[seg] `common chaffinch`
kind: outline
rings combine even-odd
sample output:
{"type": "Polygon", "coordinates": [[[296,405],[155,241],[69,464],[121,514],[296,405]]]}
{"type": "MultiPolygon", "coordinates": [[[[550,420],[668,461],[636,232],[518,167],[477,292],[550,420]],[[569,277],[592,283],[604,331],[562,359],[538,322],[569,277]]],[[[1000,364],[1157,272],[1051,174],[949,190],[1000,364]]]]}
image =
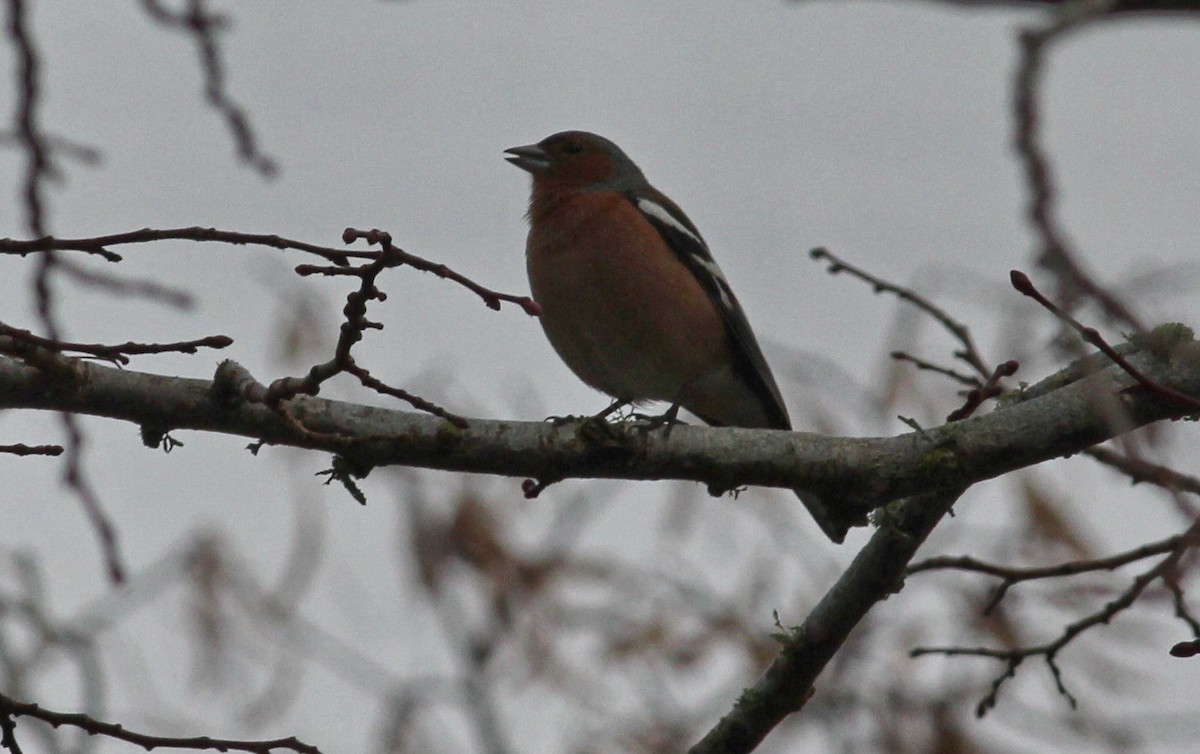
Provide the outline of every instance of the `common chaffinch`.
{"type": "MultiPolygon", "coordinates": [[[[507,161],[533,175],[526,260],[532,295],[541,308],[540,320],[550,343],[566,364],[584,382],[623,403],[665,401],[686,409],[711,425],[791,430],[791,423],[781,394],[742,308],[696,227],[676,204],[648,183],[641,170],[616,144],[591,132],[569,131],[553,134],[536,144],[506,149],[507,161]]],[[[840,543],[846,527],[833,522],[811,494],[801,496],[825,532],[840,543]]]]}

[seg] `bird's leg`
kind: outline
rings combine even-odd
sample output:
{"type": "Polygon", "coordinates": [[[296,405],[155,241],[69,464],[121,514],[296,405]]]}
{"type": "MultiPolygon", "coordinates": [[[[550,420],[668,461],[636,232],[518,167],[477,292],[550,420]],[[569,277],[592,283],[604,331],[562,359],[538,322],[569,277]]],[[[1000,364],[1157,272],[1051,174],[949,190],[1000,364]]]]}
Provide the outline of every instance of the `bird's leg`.
{"type": "Polygon", "coordinates": [[[632,418],[636,419],[639,423],[637,429],[642,432],[649,432],[659,428],[664,428],[664,439],[668,439],[674,426],[685,423],[677,418],[686,392],[686,386],[663,414],[650,416],[644,414],[634,413],[632,418]]]}
{"type": "Polygon", "coordinates": [[[632,404],[632,400],[617,398],[607,407],[592,417],[597,420],[605,420],[612,414],[624,407],[632,404]]]}

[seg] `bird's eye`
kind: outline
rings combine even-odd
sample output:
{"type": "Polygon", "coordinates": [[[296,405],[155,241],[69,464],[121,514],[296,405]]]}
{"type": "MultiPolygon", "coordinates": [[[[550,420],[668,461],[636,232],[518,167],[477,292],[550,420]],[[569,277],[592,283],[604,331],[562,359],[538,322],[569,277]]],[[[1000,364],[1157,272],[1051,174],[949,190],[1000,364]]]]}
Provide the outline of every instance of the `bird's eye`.
{"type": "Polygon", "coordinates": [[[583,146],[581,142],[577,141],[570,141],[565,145],[564,150],[567,154],[575,155],[580,154],[583,150],[583,146]]]}

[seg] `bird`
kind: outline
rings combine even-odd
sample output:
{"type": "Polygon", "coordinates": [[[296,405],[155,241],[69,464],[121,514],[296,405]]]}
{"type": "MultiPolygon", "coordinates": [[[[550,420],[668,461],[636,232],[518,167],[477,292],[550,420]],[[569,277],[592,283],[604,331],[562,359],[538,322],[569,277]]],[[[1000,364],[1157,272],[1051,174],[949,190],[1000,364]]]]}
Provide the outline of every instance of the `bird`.
{"type": "MultiPolygon", "coordinates": [[[[540,321],[549,342],[568,368],[585,383],[616,400],[600,417],[622,405],[658,401],[672,404],[665,416],[668,426],[681,406],[710,425],[791,430],[791,420],[777,384],[740,303],[697,228],[677,204],[650,184],[640,168],[613,142],[592,132],[573,130],[553,134],[536,143],[505,150],[507,161],[532,175],[525,262],[533,300],[541,307],[540,321]]],[[[841,542],[850,524],[833,516],[813,493],[797,491],[823,531],[835,542],[841,542]]]]}

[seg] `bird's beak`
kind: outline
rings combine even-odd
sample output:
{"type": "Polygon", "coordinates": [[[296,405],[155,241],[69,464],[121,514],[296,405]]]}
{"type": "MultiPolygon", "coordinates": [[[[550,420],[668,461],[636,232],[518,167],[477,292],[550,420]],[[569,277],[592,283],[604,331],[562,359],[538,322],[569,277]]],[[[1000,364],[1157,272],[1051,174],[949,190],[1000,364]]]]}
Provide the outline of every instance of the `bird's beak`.
{"type": "Polygon", "coordinates": [[[505,150],[505,155],[512,155],[505,158],[510,163],[522,169],[535,174],[546,170],[550,164],[550,157],[543,148],[535,143],[531,145],[519,146],[505,150]]]}

